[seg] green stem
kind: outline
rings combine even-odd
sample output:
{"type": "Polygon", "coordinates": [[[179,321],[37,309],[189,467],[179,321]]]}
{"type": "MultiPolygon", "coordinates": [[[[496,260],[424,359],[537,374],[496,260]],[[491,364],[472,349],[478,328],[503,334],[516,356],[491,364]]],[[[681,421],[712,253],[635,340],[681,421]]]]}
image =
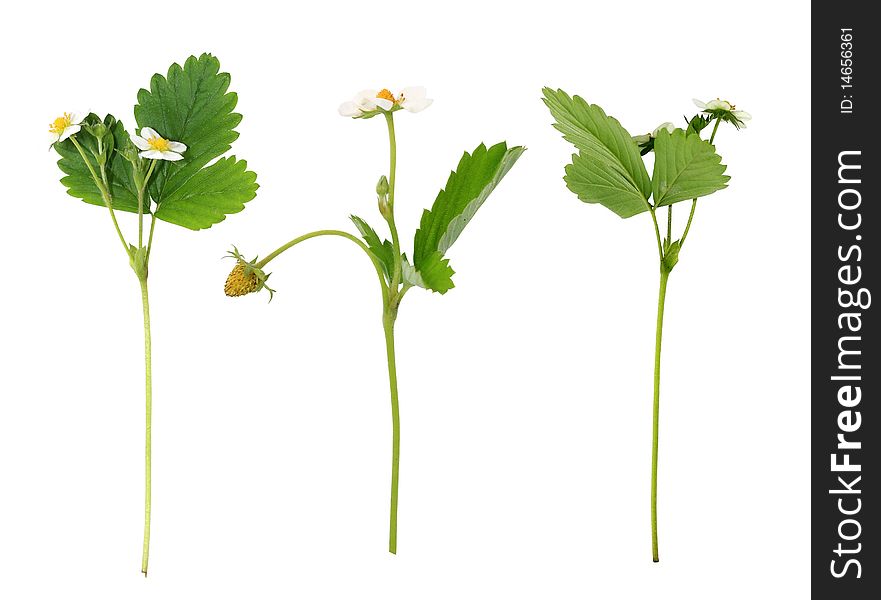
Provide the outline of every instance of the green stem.
{"type": "Polygon", "coordinates": [[[391,112],[386,112],[385,116],[388,128],[390,155],[389,178],[389,192],[388,199],[389,213],[387,219],[389,226],[392,239],[394,262],[394,270],[391,280],[391,289],[396,291],[401,281],[402,275],[401,247],[394,217],[395,188],[396,176],[396,139],[393,115],[391,112]]]}
{"type": "Polygon", "coordinates": [[[143,247],[143,225],[144,203],[147,185],[155,167],[157,160],[152,160],[143,182],[138,191],[138,246],[143,247]]]}
{"type": "Polygon", "coordinates": [[[656,215],[654,207],[649,209],[651,217],[653,221],[656,238],[657,246],[660,260],[663,261],[664,256],[664,252],[661,240],[660,232],[656,215]]]}
{"type": "Polygon", "coordinates": [[[394,333],[395,314],[396,310],[387,308],[384,313],[383,320],[383,325],[385,336],[391,400],[392,423],[393,433],[390,510],[389,537],[389,553],[396,554],[397,546],[397,521],[398,499],[399,466],[400,452],[400,426],[396,369],[394,333]]]}
{"type": "Polygon", "coordinates": [[[712,145],[716,134],[718,130],[721,120],[717,118],[710,138],[708,142],[712,145]]]}
{"type": "Polygon", "coordinates": [[[148,567],[151,517],[151,453],[152,449],[151,436],[152,410],[152,371],[151,360],[152,356],[149,302],[147,281],[146,276],[140,279],[143,310],[144,328],[145,374],[145,397],[146,401],[145,430],[145,510],[144,535],[142,561],[142,572],[146,578],[148,567]]]}
{"type": "Polygon", "coordinates": [[[121,232],[115,213],[112,207],[112,197],[108,188],[98,176],[86,155],[84,150],[77,140],[75,136],[71,136],[70,139],[78,151],[87,167],[100,193],[105,204],[108,209],[115,229],[126,253],[126,255],[130,255],[129,246],[121,232]]]}
{"type": "MultiPolygon", "coordinates": [[[[690,229],[696,208],[697,198],[693,199],[691,208],[687,223],[680,241],[680,251],[684,244],[690,229]]],[[[710,138],[709,143],[713,144],[714,139],[718,130],[721,120],[717,118],[710,138]]]]}
{"type": "Polygon", "coordinates": [[[400,438],[397,383],[394,342],[394,326],[400,301],[410,286],[404,286],[396,297],[392,298],[390,290],[386,282],[382,267],[366,245],[358,238],[344,231],[332,230],[320,230],[297,237],[269,254],[254,266],[261,269],[285,251],[306,240],[321,236],[336,236],[345,238],[355,243],[368,255],[375,267],[382,291],[383,309],[383,326],[385,337],[391,396],[393,432],[392,473],[390,516],[389,551],[396,554],[397,530],[398,473],[400,438]]]}
{"type": "Polygon", "coordinates": [[[651,513],[652,553],[654,562],[659,562],[657,523],[657,477],[658,455],[659,411],[662,334],[667,281],[670,273],[662,262],[660,280],[656,329],[656,337],[654,371],[653,419],[652,428],[652,462],[651,485],[651,513]]]}
{"type": "Polygon", "coordinates": [[[381,265],[366,245],[358,238],[346,232],[337,230],[318,230],[298,237],[283,245],[265,257],[254,266],[261,269],[272,260],[287,250],[300,243],[309,239],[321,236],[336,236],[345,238],[353,242],[357,245],[367,254],[375,268],[382,291],[384,307],[388,300],[389,292],[381,265]]]}
{"type": "Polygon", "coordinates": [[[680,240],[680,251],[684,244],[690,229],[695,212],[696,208],[697,199],[693,199],[691,208],[687,223],[682,236],[680,240]]]}
{"type": "Polygon", "coordinates": [[[149,232],[147,249],[146,258],[149,261],[153,240],[154,231],[156,222],[156,217],[154,212],[151,216],[151,223],[149,232]]]}
{"type": "Polygon", "coordinates": [[[668,241],[672,242],[672,215],[673,205],[668,205],[667,218],[667,231],[666,236],[668,241]]]}

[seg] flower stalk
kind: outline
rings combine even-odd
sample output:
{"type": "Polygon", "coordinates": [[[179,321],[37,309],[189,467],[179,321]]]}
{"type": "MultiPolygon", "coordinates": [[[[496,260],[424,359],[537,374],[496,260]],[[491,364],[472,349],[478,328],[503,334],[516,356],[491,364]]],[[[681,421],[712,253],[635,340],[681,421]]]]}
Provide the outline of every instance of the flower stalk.
{"type": "MultiPolygon", "coordinates": [[[[147,197],[147,187],[157,161],[151,160],[144,174],[135,178],[138,185],[138,247],[128,245],[120,229],[113,205],[113,199],[105,168],[101,167],[101,177],[96,173],[75,134],[68,137],[77,149],[92,175],[94,183],[99,190],[109,211],[115,229],[137,278],[140,286],[143,316],[145,368],[145,483],[144,530],[141,571],[146,578],[148,571],[151,519],[151,499],[152,479],[151,475],[152,443],[152,348],[148,284],[148,271],[149,253],[156,216],[152,216],[148,247],[143,246],[143,232],[144,204],[147,197]]],[[[134,168],[144,170],[143,164],[137,164],[134,168]]]]}
{"type": "Polygon", "coordinates": [[[579,151],[566,168],[566,185],[583,201],[604,206],[624,219],[647,211],[651,218],[657,246],[660,277],[658,293],[653,374],[650,504],[651,547],[653,562],[659,562],[658,522],[658,483],[661,358],[665,307],[669,277],[676,265],[693,222],[698,198],[708,196],[726,187],[730,179],[713,143],[721,121],[726,121],[741,130],[752,117],[727,101],[718,99],[707,102],[693,100],[701,112],[685,122],[685,127],[679,128],[670,122],[662,123],[649,133],[632,137],[618,120],[578,96],[571,96],[563,90],[546,87],[543,91],[545,103],[556,121],[555,126],[579,151]],[[691,199],[691,209],[681,237],[674,240],[673,229],[674,204],[691,199]],[[650,152],[655,153],[652,176],[641,158],[650,152]],[[701,131],[716,120],[709,142],[701,139],[701,131]],[[667,207],[663,236],[657,212],[667,207]]]}
{"type": "Polygon", "coordinates": [[[400,453],[400,421],[394,331],[400,301],[410,286],[401,282],[403,272],[399,238],[394,218],[394,207],[397,152],[393,113],[385,112],[389,138],[389,175],[386,181],[381,180],[377,190],[381,200],[387,195],[387,202],[379,204],[386,208],[381,211],[389,227],[395,260],[388,284],[383,266],[366,244],[356,237],[346,232],[337,230],[319,230],[302,235],[281,246],[259,261],[245,262],[236,251],[237,264],[227,281],[225,288],[227,295],[237,296],[256,291],[265,286],[265,281],[268,277],[263,270],[268,263],[289,249],[306,240],[323,236],[342,237],[354,243],[366,253],[375,267],[380,284],[382,304],[382,322],[385,341],[391,404],[392,424],[392,454],[389,535],[388,551],[395,555],[397,551],[397,521],[400,453]],[[254,279],[242,279],[249,270],[254,279]]]}
{"type": "Polygon", "coordinates": [[[408,290],[416,286],[443,294],[453,287],[451,277],[454,273],[444,255],[467,222],[526,148],[520,147],[508,148],[504,142],[488,148],[482,143],[472,155],[465,153],[459,164],[463,174],[451,173],[452,191],[441,191],[431,211],[425,211],[414,240],[414,250],[409,259],[402,251],[398,229],[395,221],[397,150],[394,113],[401,110],[417,114],[432,104],[423,87],[411,87],[396,95],[386,89],[362,91],[351,100],[339,106],[341,116],[364,120],[383,115],[388,135],[388,173],[381,176],[375,187],[378,211],[387,225],[391,240],[383,240],[365,220],[352,214],[351,218],[363,240],[340,230],[320,230],[302,235],[281,246],[262,259],[246,260],[234,246],[231,254],[237,261],[223,288],[228,296],[241,296],[264,288],[270,275],[264,270],[269,262],[296,245],[310,239],[325,236],[342,237],[356,244],[371,259],[380,284],[382,307],[382,319],[388,374],[392,424],[392,448],[388,551],[396,555],[398,547],[398,505],[400,474],[401,431],[398,381],[396,367],[395,326],[400,305],[408,290]]]}
{"type": "Polygon", "coordinates": [[[105,207],[140,288],[144,331],[145,388],[144,525],[141,572],[147,576],[150,556],[152,489],[152,348],[148,277],[157,216],[166,222],[193,230],[207,229],[232,212],[238,212],[257,194],[256,174],[248,170],[246,161],[223,155],[230,147],[215,143],[217,139],[234,140],[238,136],[234,129],[242,117],[234,112],[237,96],[228,90],[230,74],[221,72],[218,59],[206,52],[198,56],[190,56],[183,65],[171,64],[167,78],[158,73],[151,77],[149,89],[140,89],[134,113],[138,128],[129,131],[111,113],[102,118],[93,113],[66,112],[49,124],[49,142],[60,157],[58,165],[63,174],[61,182],[70,195],[89,204],[105,207]],[[127,240],[117,218],[117,211],[136,215],[137,232],[132,243],[127,240]],[[165,137],[148,125],[161,123],[165,137]],[[149,232],[144,230],[147,216],[150,220],[149,232]],[[175,186],[163,185],[175,179],[175,186]],[[189,118],[198,111],[199,119],[189,118]]]}
{"type": "MultiPolygon", "coordinates": [[[[657,207],[651,207],[650,211],[653,219],[658,246],[660,263],[660,277],[656,323],[653,387],[650,502],[652,558],[655,563],[659,562],[658,521],[657,499],[658,475],[659,425],[661,364],[662,338],[665,306],[668,280],[673,268],[678,262],[678,258],[692,224],[698,199],[693,197],[689,217],[679,242],[672,242],[672,222],[673,204],[668,205],[666,236],[662,245],[656,214],[657,207]]],[[[720,124],[724,119],[711,114],[710,118],[716,121],[709,140],[709,145],[713,143],[720,124]]],[[[669,132],[672,124],[664,123],[651,134],[652,140],[660,129],[665,129],[669,132]]],[[[744,121],[750,118],[748,113],[739,110],[739,115],[744,121]]],[[[741,120],[738,128],[745,127],[741,120]]]]}
{"type": "Polygon", "coordinates": [[[152,478],[151,458],[152,454],[152,350],[149,299],[147,280],[146,275],[139,279],[142,301],[144,328],[145,379],[145,507],[144,528],[141,571],[146,578],[148,570],[151,520],[152,478]]]}

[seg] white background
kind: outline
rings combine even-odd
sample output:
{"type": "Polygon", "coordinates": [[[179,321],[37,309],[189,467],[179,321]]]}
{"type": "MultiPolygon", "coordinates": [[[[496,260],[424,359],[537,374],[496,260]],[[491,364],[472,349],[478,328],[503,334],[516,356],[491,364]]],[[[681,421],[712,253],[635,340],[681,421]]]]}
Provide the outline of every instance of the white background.
{"type": "MultiPolygon", "coordinates": [[[[545,2],[332,3],[299,9],[251,3],[25,3],[6,8],[2,49],[2,279],[0,283],[0,598],[77,598],[804,598],[808,596],[809,286],[809,15],[803,3],[545,2]],[[151,269],[154,335],[154,510],[151,576],[140,577],[143,477],[142,328],[137,284],[103,210],[67,196],[44,138],[48,122],[65,109],[111,112],[131,126],[136,91],[156,72],[203,50],[216,53],[240,97],[241,137],[232,150],[259,174],[260,191],[245,211],[200,234],[159,222],[151,269]],[[221,290],[231,262],[219,260],[232,243],[261,256],[294,236],[319,228],[353,229],[346,216],[354,212],[381,226],[372,186],[388,166],[383,120],[353,121],[337,116],[337,106],[361,88],[425,85],[436,103],[421,114],[398,113],[399,163],[397,215],[405,245],[463,150],[503,140],[529,148],[449,254],[457,287],[445,296],[414,290],[406,298],[397,324],[402,428],[399,555],[386,552],[391,430],[378,286],[365,256],[343,239],[323,238],[301,245],[270,265],[278,295],[228,299],[221,290]],[[694,113],[691,98],[727,98],[755,116],[747,130],[721,129],[716,143],[732,178],[730,187],[703,201],[669,288],[662,388],[660,492],[661,564],[651,563],[649,517],[651,383],[657,280],[655,241],[647,214],[626,221],[567,192],[561,177],[572,148],[560,138],[539,98],[542,85],[562,87],[604,107],[635,134],[694,113]]],[[[677,205],[676,226],[682,229],[687,204],[677,205]]],[[[130,236],[135,221],[121,216],[130,236]]]]}

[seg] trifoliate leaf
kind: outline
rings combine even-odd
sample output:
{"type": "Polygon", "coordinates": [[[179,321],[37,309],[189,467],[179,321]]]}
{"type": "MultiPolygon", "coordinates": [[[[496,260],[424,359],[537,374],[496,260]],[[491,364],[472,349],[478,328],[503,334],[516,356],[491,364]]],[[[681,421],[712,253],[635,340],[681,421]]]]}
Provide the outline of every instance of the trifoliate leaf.
{"type": "Polygon", "coordinates": [[[377,258],[388,281],[390,282],[394,271],[394,251],[392,243],[387,240],[383,241],[371,226],[358,216],[350,215],[350,218],[367,244],[372,254],[377,258]]]}
{"type": "Polygon", "coordinates": [[[222,220],[225,214],[242,210],[244,204],[256,195],[256,174],[245,171],[245,162],[237,163],[231,158],[209,176],[198,173],[210,162],[227,152],[239,135],[234,129],[241,120],[241,115],[233,111],[237,102],[237,94],[228,91],[230,77],[228,73],[219,73],[219,60],[208,53],[197,58],[192,55],[182,67],[175,63],[170,67],[166,76],[157,74],[152,77],[149,90],[141,88],[134,111],[138,127],[151,127],[166,139],[184,143],[187,147],[182,161],[159,161],[150,184],[151,195],[158,205],[156,212],[157,218],[192,229],[206,228],[222,220]],[[214,176],[222,178],[214,182],[214,176]]]}
{"type": "MultiPolygon", "coordinates": [[[[65,175],[60,181],[68,188],[68,194],[94,205],[105,206],[104,201],[88,167],[71,139],[55,144],[55,148],[61,157],[57,164],[65,175]]],[[[105,169],[109,181],[113,208],[119,210],[138,213],[137,193],[132,179],[131,166],[118,152],[110,150],[107,154],[105,169]]],[[[100,169],[94,154],[97,150],[97,138],[83,130],[75,136],[85,151],[86,158],[98,177],[101,178],[100,169]]],[[[113,142],[116,149],[124,149],[129,143],[129,137],[123,125],[111,115],[107,115],[103,122],[112,134],[113,142]]],[[[98,123],[100,119],[91,113],[83,122],[88,123],[98,123]]],[[[149,206],[145,205],[144,212],[149,213],[149,206]]]]}
{"type": "Polygon", "coordinates": [[[655,141],[655,159],[652,183],[655,206],[665,206],[681,201],[705,196],[726,187],[730,177],[724,174],[726,166],[721,163],[721,157],[715,153],[714,147],[696,135],[688,135],[681,129],[677,129],[671,134],[666,131],[659,131],[655,141]]]}
{"type": "Polygon", "coordinates": [[[454,287],[451,277],[455,272],[449,265],[449,260],[444,258],[440,252],[436,250],[424,260],[419,271],[408,262],[405,256],[402,264],[403,278],[406,283],[443,294],[454,287]]]}
{"type": "Polygon", "coordinates": [[[567,168],[565,180],[569,188],[583,201],[602,204],[623,218],[629,217],[649,209],[648,199],[651,192],[651,182],[637,146],[630,135],[615,118],[607,116],[600,106],[590,104],[578,96],[571,97],[562,90],[555,91],[547,87],[543,89],[545,103],[555,119],[555,128],[580,151],[567,168]]]}
{"type": "Polygon", "coordinates": [[[522,146],[507,148],[506,142],[502,142],[487,149],[483,143],[470,154],[465,152],[455,171],[451,173],[444,189],[440,191],[431,209],[423,212],[419,228],[415,234],[414,265],[425,276],[425,270],[429,268],[438,269],[439,260],[452,245],[486,199],[525,150],[522,146]]]}

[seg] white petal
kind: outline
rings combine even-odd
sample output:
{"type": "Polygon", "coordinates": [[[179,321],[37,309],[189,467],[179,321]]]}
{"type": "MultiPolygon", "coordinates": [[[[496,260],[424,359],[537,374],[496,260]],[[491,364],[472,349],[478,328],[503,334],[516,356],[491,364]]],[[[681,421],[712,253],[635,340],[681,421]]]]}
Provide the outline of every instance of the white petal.
{"type": "Polygon", "coordinates": [[[76,125],[81,124],[82,122],[89,113],[88,111],[85,112],[79,111],[70,113],[71,117],[71,124],[76,125]]]}
{"type": "Polygon", "coordinates": [[[146,151],[151,149],[151,147],[147,140],[139,136],[134,134],[130,134],[130,139],[132,142],[138,149],[146,151]]]}
{"type": "Polygon", "coordinates": [[[139,152],[139,156],[143,158],[156,159],[162,159],[162,152],[155,150],[148,150],[140,153],[139,152]]]}
{"type": "Polygon", "coordinates": [[[402,102],[401,106],[410,112],[417,113],[425,109],[432,104],[433,100],[426,98],[418,98],[414,99],[405,97],[405,101],[402,102]]]}
{"type": "Polygon", "coordinates": [[[739,120],[744,122],[752,119],[751,115],[747,111],[737,110],[732,111],[732,115],[739,120]]]}
{"type": "Polygon", "coordinates": [[[669,133],[672,133],[675,129],[675,125],[671,122],[664,122],[654,129],[652,133],[652,137],[656,137],[660,130],[665,130],[669,133]]]}
{"type": "Polygon", "coordinates": [[[693,103],[700,109],[702,110],[706,110],[707,108],[707,104],[702,101],[697,99],[693,99],[693,103]]]}
{"type": "Polygon", "coordinates": [[[376,110],[377,106],[375,102],[376,98],[372,97],[358,96],[360,97],[356,97],[355,102],[360,109],[365,112],[376,110]]]}
{"type": "Polygon", "coordinates": [[[649,134],[644,134],[642,135],[632,136],[632,140],[638,145],[645,144],[649,142],[652,136],[649,134]]]}
{"type": "Polygon", "coordinates": [[[153,129],[149,127],[143,127],[140,131],[140,136],[146,139],[155,138],[161,138],[161,136],[153,129]]]}
{"type": "Polygon", "coordinates": [[[373,101],[376,106],[384,110],[390,110],[394,106],[394,102],[384,98],[374,98],[373,101]]]}
{"type": "Polygon", "coordinates": [[[719,99],[709,101],[706,106],[708,110],[720,110],[731,111],[731,105],[726,101],[719,99]]]}
{"type": "Polygon", "coordinates": [[[426,98],[427,92],[425,87],[421,86],[413,86],[404,88],[401,92],[405,100],[413,100],[422,99],[426,98]]]}
{"type": "Polygon", "coordinates": [[[178,161],[183,159],[182,155],[176,152],[168,151],[159,152],[161,159],[171,161],[178,161]]]}
{"type": "Polygon", "coordinates": [[[353,100],[356,105],[363,111],[370,111],[375,110],[376,106],[375,101],[377,92],[374,90],[363,90],[356,94],[353,100]]]}
{"type": "Polygon", "coordinates": [[[174,152],[181,153],[187,151],[187,146],[181,142],[169,141],[169,149],[174,152]]]}
{"type": "Polygon", "coordinates": [[[356,103],[352,101],[348,101],[343,103],[339,106],[338,111],[341,116],[348,117],[355,117],[360,115],[362,111],[356,103]]]}
{"type": "Polygon", "coordinates": [[[48,137],[49,135],[48,140],[50,144],[54,144],[58,142],[60,137],[57,133],[49,132],[48,137]]]}
{"type": "Polygon", "coordinates": [[[71,125],[66,127],[59,137],[58,142],[63,141],[67,139],[72,135],[78,133],[82,128],[78,125],[71,125]]]}

